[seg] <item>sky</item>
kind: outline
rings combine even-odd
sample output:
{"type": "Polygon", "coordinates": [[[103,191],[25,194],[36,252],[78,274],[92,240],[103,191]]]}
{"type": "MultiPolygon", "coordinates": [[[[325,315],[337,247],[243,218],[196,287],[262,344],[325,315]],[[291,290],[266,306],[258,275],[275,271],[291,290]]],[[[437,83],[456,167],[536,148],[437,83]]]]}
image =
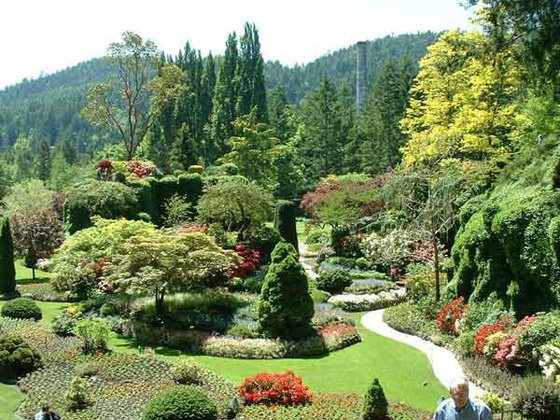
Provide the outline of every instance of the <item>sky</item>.
{"type": "Polygon", "coordinates": [[[359,41],[370,41],[392,34],[413,33],[430,30],[469,29],[471,12],[461,7],[458,0],[196,0],[3,0],[0,6],[0,53],[3,58],[0,68],[0,89],[21,81],[56,72],[94,58],[104,56],[110,43],[122,41],[122,32],[129,30],[155,42],[158,48],[167,54],[176,55],[187,42],[204,56],[211,52],[214,56],[223,54],[228,35],[234,32],[241,36],[246,21],[255,25],[259,34],[262,55],[265,60],[279,60],[283,65],[305,64],[331,52],[353,45],[359,41]]]}

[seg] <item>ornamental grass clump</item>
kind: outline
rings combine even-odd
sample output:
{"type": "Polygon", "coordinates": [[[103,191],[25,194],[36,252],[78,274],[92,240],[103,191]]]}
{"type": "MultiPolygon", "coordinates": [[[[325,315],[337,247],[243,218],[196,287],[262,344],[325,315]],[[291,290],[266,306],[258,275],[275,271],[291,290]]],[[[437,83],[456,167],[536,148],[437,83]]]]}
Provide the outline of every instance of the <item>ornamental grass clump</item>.
{"type": "Polygon", "coordinates": [[[284,373],[259,373],[253,377],[246,378],[244,382],[239,388],[239,395],[244,401],[246,405],[258,404],[271,405],[303,405],[311,402],[312,396],[307,387],[303,385],[301,376],[297,376],[289,370],[284,373]]]}

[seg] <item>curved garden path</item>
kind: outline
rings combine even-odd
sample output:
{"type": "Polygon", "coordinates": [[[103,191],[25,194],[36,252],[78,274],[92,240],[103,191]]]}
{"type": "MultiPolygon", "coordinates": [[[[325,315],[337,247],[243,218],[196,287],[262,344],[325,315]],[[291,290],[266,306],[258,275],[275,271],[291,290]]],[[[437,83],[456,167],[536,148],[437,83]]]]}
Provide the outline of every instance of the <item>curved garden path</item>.
{"type": "MultiPolygon", "coordinates": [[[[384,308],[366,313],[361,319],[363,326],[367,329],[377,334],[403,343],[413,347],[423,352],[427,357],[432,367],[434,375],[446,388],[455,377],[465,375],[459,363],[454,354],[450,351],[433,343],[415,336],[409,335],[395,330],[385,323],[383,319],[384,308]]],[[[311,278],[317,277],[309,262],[311,255],[308,251],[305,243],[299,242],[299,246],[300,260],[305,270],[311,278]]],[[[474,396],[478,396],[482,395],[484,391],[472,382],[469,384],[470,394],[474,396]]]]}

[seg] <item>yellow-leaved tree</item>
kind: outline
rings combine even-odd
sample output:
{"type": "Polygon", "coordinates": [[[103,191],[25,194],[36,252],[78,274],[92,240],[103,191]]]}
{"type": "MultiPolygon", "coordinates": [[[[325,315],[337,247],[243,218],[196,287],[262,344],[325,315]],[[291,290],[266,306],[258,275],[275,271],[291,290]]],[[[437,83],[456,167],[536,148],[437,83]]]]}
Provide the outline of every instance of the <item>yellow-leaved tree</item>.
{"type": "Polygon", "coordinates": [[[403,131],[410,139],[401,150],[405,166],[430,162],[445,157],[478,160],[508,155],[516,146],[518,129],[530,123],[519,113],[517,101],[521,87],[521,70],[513,59],[513,47],[492,55],[488,39],[483,34],[474,31],[464,32],[456,31],[444,32],[437,42],[428,48],[428,53],[420,62],[420,70],[412,87],[410,104],[404,117],[400,122],[403,131]]]}

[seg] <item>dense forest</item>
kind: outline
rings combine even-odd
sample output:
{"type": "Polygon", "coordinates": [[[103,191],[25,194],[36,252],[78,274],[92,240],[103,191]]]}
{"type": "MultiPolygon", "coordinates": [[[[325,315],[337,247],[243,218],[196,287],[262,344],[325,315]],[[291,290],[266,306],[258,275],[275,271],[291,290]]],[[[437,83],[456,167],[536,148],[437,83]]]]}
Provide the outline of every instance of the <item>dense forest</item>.
{"type": "MultiPolygon", "coordinates": [[[[93,158],[107,145],[119,140],[117,134],[90,123],[81,112],[86,105],[88,92],[92,86],[106,80],[118,71],[116,64],[104,59],[97,58],[34,80],[28,80],[0,91],[0,150],[11,151],[7,156],[9,162],[14,163],[17,159],[32,160],[25,166],[36,167],[38,161],[45,160],[45,152],[50,149],[51,158],[62,149],[65,161],[72,164],[81,158],[93,158]]],[[[188,44],[174,56],[160,57],[152,70],[172,62],[184,70],[190,104],[185,104],[184,114],[174,125],[186,123],[193,143],[182,148],[194,147],[198,151],[179,158],[184,168],[193,163],[212,163],[227,150],[218,145],[216,151],[211,151],[204,138],[212,130],[218,130],[219,121],[210,122],[210,114],[226,100],[223,95],[237,95],[233,92],[221,91],[215,83],[228,84],[227,77],[238,77],[243,62],[261,60],[257,29],[248,24],[245,35],[238,39],[234,33],[227,41],[224,57],[204,57],[188,44]],[[256,57],[244,56],[244,44],[256,51],[256,57]],[[228,65],[232,65],[232,75],[226,75],[228,65]]],[[[284,141],[294,135],[301,120],[306,101],[321,86],[322,92],[318,95],[333,95],[331,100],[348,101],[349,113],[354,108],[356,68],[356,46],[349,47],[322,57],[304,66],[286,67],[277,62],[263,62],[262,74],[264,86],[262,96],[267,99],[270,112],[270,122],[277,131],[275,135],[284,141]]],[[[377,81],[378,89],[384,97],[392,94],[379,84],[391,83],[386,77],[396,77],[395,70],[404,66],[407,73],[396,83],[401,85],[396,112],[402,112],[406,92],[417,69],[417,64],[429,45],[437,39],[438,34],[428,32],[387,37],[366,43],[366,79],[371,86],[377,81]]],[[[152,150],[149,157],[169,172],[169,165],[152,150]]],[[[221,143],[232,135],[230,120],[228,131],[221,134],[225,139],[215,139],[211,143],[221,143]]],[[[17,180],[25,178],[25,173],[14,174],[17,180]]],[[[162,134],[151,131],[154,137],[162,134]]],[[[46,179],[46,174],[40,174],[41,179],[46,179]]],[[[155,137],[151,142],[157,144],[155,137]]]]}

